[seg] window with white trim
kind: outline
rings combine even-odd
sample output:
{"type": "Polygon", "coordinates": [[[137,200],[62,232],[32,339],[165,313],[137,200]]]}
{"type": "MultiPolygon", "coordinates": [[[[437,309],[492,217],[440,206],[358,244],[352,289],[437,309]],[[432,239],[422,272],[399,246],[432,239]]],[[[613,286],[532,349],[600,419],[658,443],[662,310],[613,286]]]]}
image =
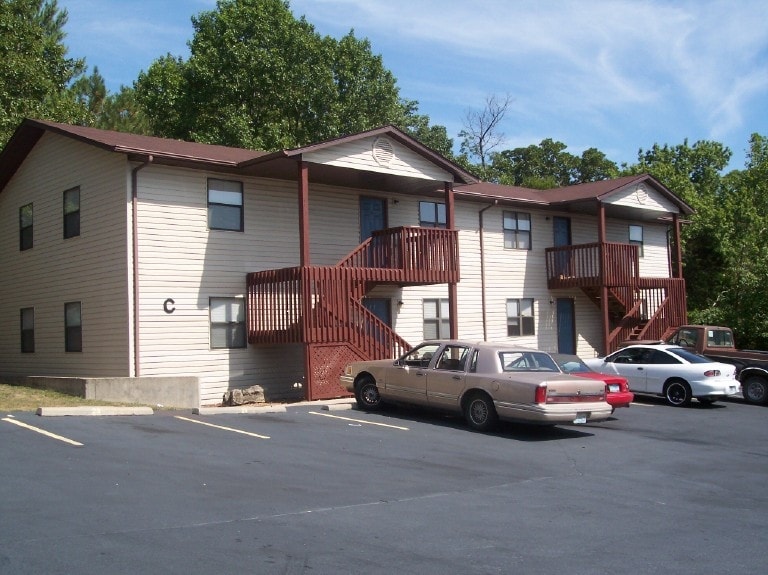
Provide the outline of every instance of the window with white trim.
{"type": "Polygon", "coordinates": [[[419,201],[419,225],[422,227],[431,227],[446,228],[446,211],[445,204],[425,201],[419,201]]]}
{"type": "Polygon", "coordinates": [[[444,339],[450,337],[449,299],[425,299],[423,302],[423,331],[425,340],[436,339],[444,339]]]}
{"type": "Polygon", "coordinates": [[[522,336],[535,335],[534,298],[523,298],[521,299],[507,299],[506,303],[507,321],[507,335],[511,337],[522,336]]]}
{"type": "Polygon", "coordinates": [[[242,232],[244,228],[243,219],[243,183],[238,181],[220,180],[210,178],[208,182],[208,229],[236,231],[242,232]]]}
{"type": "Polygon", "coordinates": [[[504,249],[512,249],[531,250],[531,218],[530,214],[518,212],[503,211],[504,249]]]}
{"type": "Polygon", "coordinates": [[[629,239],[629,245],[638,245],[638,253],[639,257],[643,257],[644,253],[643,230],[643,226],[639,225],[629,225],[629,229],[628,233],[629,239]]]}
{"type": "Polygon", "coordinates": [[[210,343],[211,349],[223,349],[246,348],[245,301],[243,297],[211,297],[209,301],[210,313],[210,343]]]}

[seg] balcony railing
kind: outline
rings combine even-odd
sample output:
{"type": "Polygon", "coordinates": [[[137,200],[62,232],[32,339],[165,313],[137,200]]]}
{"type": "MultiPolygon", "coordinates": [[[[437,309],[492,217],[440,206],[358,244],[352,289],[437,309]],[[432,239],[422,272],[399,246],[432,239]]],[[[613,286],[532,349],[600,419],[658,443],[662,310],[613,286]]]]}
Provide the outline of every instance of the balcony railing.
{"type": "MultiPolygon", "coordinates": [[[[313,266],[281,269],[250,273],[247,277],[248,309],[248,342],[253,344],[304,343],[323,343],[346,342],[355,346],[369,357],[378,358],[397,357],[410,348],[408,344],[359,302],[351,292],[349,287],[371,279],[371,270],[330,266],[313,266]]],[[[381,275],[385,280],[392,270],[381,269],[381,275]]]]}
{"type": "Polygon", "coordinates": [[[574,288],[605,286],[636,286],[639,275],[639,255],[637,246],[623,243],[605,243],[597,242],[595,243],[546,248],[547,281],[549,289],[574,288]]]}
{"type": "Polygon", "coordinates": [[[389,276],[393,282],[404,285],[415,284],[450,283],[459,281],[458,244],[458,231],[437,228],[399,227],[377,231],[337,264],[344,268],[373,268],[398,272],[389,276]]]}

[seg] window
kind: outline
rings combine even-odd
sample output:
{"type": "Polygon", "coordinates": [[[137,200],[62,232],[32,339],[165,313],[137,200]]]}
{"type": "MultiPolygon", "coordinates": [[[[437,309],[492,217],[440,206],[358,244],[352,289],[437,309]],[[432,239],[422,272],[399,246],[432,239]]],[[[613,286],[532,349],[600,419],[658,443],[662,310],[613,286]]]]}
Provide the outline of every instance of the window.
{"type": "Polygon", "coordinates": [[[535,335],[534,308],[534,300],[530,298],[522,299],[508,299],[506,303],[507,313],[507,335],[511,337],[518,336],[522,336],[535,335]]]}
{"type": "Polygon", "coordinates": [[[21,353],[32,353],[35,351],[34,346],[34,308],[21,308],[20,313],[21,341],[21,353]]]}
{"type": "Polygon", "coordinates": [[[70,352],[82,352],[82,330],[81,307],[81,302],[70,302],[65,304],[65,351],[70,352]]]}
{"type": "Polygon", "coordinates": [[[245,309],[245,300],[241,297],[214,297],[209,300],[210,312],[210,344],[212,349],[246,348],[245,309]]]}
{"type": "Polygon", "coordinates": [[[643,227],[639,225],[629,225],[629,245],[638,245],[638,253],[639,257],[643,257],[643,227]]]}
{"type": "Polygon", "coordinates": [[[212,179],[208,179],[208,225],[209,229],[243,231],[243,199],[242,182],[212,179]]]}
{"type": "Polygon", "coordinates": [[[419,204],[419,224],[423,227],[433,227],[446,228],[446,212],[444,204],[432,202],[420,201],[419,204]]]}
{"type": "Polygon", "coordinates": [[[470,349],[464,346],[453,345],[449,345],[444,348],[436,365],[435,364],[435,369],[439,370],[458,371],[464,371],[467,355],[470,349]]]}
{"type": "Polygon", "coordinates": [[[413,367],[428,367],[440,346],[438,343],[426,343],[415,348],[401,358],[400,359],[401,364],[413,367]]]}
{"type": "Polygon", "coordinates": [[[68,190],[63,193],[63,235],[64,239],[75,237],[80,235],[80,187],[68,190]]]}
{"type": "Polygon", "coordinates": [[[531,250],[531,221],[530,214],[504,211],[503,215],[504,247],[508,249],[520,249],[531,250]]]}
{"type": "Polygon", "coordinates": [[[19,211],[20,235],[20,251],[24,251],[33,247],[33,205],[31,203],[21,207],[19,211]]]}
{"type": "Polygon", "coordinates": [[[450,337],[449,299],[425,299],[423,302],[423,321],[424,339],[442,339],[450,337]]]}

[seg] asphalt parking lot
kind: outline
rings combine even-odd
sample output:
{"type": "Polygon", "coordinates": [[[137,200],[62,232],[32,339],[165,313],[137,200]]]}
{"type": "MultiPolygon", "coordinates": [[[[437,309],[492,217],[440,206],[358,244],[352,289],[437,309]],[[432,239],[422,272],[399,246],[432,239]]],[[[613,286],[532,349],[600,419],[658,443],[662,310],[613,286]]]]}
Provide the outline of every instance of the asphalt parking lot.
{"type": "Polygon", "coordinates": [[[768,570],[765,535],[768,531],[768,408],[730,401],[707,407],[673,408],[648,399],[616,412],[614,419],[595,425],[543,428],[505,425],[492,434],[473,433],[457,418],[399,407],[371,415],[357,410],[328,410],[316,405],[289,406],[281,413],[199,415],[188,412],[160,412],[146,416],[98,417],[40,417],[30,413],[0,414],[0,573],[181,573],[446,574],[522,573],[527,574],[757,574],[768,570]]]}

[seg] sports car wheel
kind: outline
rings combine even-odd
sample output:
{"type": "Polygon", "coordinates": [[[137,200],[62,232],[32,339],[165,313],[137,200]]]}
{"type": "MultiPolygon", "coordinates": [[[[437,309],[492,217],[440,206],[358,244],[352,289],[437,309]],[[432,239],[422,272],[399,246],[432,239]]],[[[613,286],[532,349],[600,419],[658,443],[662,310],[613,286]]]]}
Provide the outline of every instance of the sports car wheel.
{"type": "Polygon", "coordinates": [[[472,429],[479,431],[487,431],[493,428],[499,419],[492,401],[488,396],[482,393],[475,393],[466,400],[464,406],[464,413],[466,421],[472,429]]]}
{"type": "Polygon", "coordinates": [[[677,407],[688,405],[691,401],[691,389],[687,382],[680,380],[674,380],[667,383],[664,390],[665,398],[670,405],[677,407]]]}
{"type": "Polygon", "coordinates": [[[375,381],[371,376],[367,376],[362,378],[355,388],[355,398],[357,403],[360,408],[370,411],[374,411],[380,409],[381,405],[381,398],[375,381]]]}
{"type": "Polygon", "coordinates": [[[762,404],[768,402],[768,381],[765,379],[758,376],[750,376],[745,379],[742,385],[742,393],[744,398],[748,403],[757,404],[762,404]]]}

